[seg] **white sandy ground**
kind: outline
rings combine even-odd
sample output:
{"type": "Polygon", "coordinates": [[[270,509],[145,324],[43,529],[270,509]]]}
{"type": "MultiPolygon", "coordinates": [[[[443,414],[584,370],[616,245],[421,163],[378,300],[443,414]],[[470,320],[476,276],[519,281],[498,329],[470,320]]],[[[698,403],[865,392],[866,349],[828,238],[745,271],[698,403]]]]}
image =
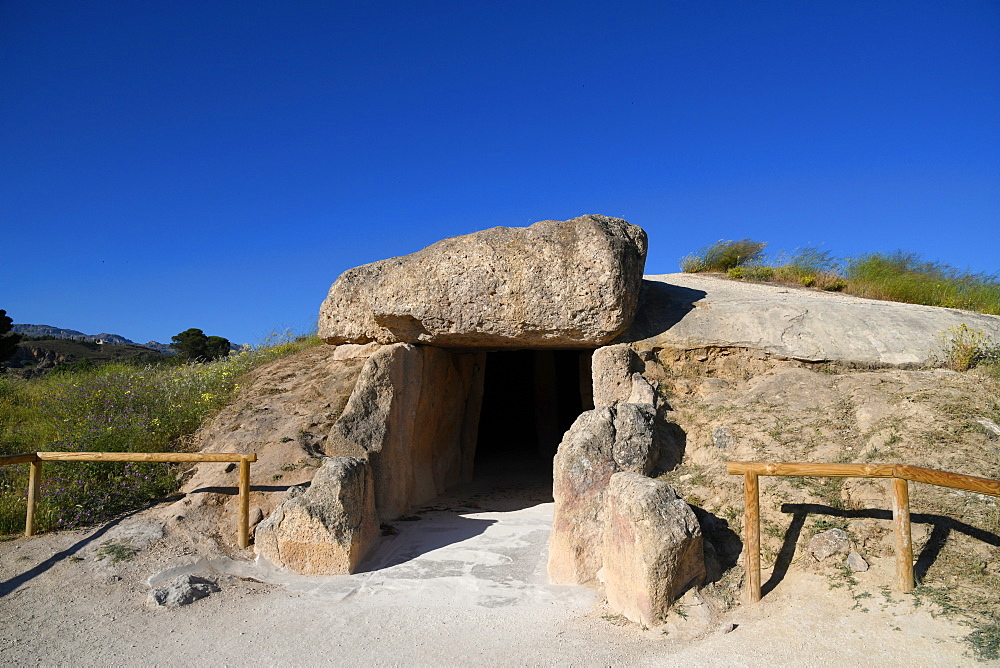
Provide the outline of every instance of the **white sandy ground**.
{"type": "Polygon", "coordinates": [[[876,587],[874,597],[855,600],[845,588],[831,589],[827,576],[791,571],[758,606],[713,615],[711,605],[689,595],[667,626],[646,630],[615,618],[589,588],[549,585],[544,571],[553,504],[538,501],[545,495],[509,488],[484,494],[481,488],[440,499],[415,520],[394,522],[399,534],[385,539],[364,573],[333,577],[302,577],[246,561],[201,557],[169,535],[158,538],[161,525],[153,510],[128,517],[111,527],[51,534],[0,543],[0,665],[565,665],[752,666],[974,665],[960,639],[968,630],[911,603],[911,598],[893,594],[888,602],[876,587]],[[184,608],[151,610],[143,605],[150,586],[189,571],[218,578],[221,591],[184,608]],[[99,546],[109,540],[128,541],[142,549],[132,559],[116,564],[99,556],[99,546]]]}

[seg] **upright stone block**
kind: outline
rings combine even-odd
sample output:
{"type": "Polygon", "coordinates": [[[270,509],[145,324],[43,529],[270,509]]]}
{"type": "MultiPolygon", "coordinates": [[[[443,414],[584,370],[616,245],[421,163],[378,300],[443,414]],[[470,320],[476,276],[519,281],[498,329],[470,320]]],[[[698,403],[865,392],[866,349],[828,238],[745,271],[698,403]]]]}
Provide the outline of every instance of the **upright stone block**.
{"type": "Polygon", "coordinates": [[[623,472],[612,475],[605,499],[607,511],[603,536],[603,576],[608,604],[614,610],[635,622],[650,626],[664,618],[671,603],[690,587],[700,585],[705,576],[705,566],[702,534],[696,517],[688,504],[665,482],[630,472],[623,472]]]}

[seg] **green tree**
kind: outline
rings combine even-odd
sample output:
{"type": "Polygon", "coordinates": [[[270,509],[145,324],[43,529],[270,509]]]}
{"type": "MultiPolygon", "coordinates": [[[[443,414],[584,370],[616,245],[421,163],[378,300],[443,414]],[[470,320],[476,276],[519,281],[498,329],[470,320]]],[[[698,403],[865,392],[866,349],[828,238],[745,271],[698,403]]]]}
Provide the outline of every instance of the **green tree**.
{"type": "Polygon", "coordinates": [[[171,345],[182,359],[193,361],[207,361],[228,355],[230,348],[230,343],[226,338],[215,336],[206,336],[202,330],[197,328],[191,328],[172,337],[171,345]]]}
{"type": "Polygon", "coordinates": [[[11,332],[13,323],[11,318],[7,316],[6,311],[0,308],[0,363],[5,362],[13,356],[21,339],[21,335],[11,332]]]}
{"type": "Polygon", "coordinates": [[[224,337],[214,336],[208,336],[206,344],[206,352],[209,359],[215,359],[227,356],[230,351],[230,341],[224,337]]]}

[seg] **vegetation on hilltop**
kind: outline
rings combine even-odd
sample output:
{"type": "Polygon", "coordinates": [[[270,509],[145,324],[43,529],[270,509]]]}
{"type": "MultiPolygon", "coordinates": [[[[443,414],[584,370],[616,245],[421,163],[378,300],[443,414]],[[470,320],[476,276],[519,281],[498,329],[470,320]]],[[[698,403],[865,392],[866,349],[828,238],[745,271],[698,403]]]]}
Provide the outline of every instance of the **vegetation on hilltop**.
{"type": "Polygon", "coordinates": [[[60,372],[74,371],[116,362],[134,365],[154,365],[172,362],[171,356],[134,344],[104,344],[68,339],[23,337],[16,347],[26,352],[14,355],[4,366],[16,373],[26,376],[41,374],[46,370],[60,372]]]}
{"type": "Polygon", "coordinates": [[[0,362],[4,362],[12,357],[20,340],[20,335],[11,332],[12,326],[12,319],[7,315],[5,310],[0,309],[0,362]]]}
{"type": "MultiPolygon", "coordinates": [[[[194,362],[182,365],[138,365],[115,361],[69,374],[54,374],[32,379],[0,375],[0,455],[40,451],[75,451],[166,452],[183,450],[185,442],[206,419],[223,407],[238,390],[245,373],[267,362],[319,343],[317,336],[280,341],[208,362],[194,362]]],[[[39,530],[69,528],[101,521],[145,504],[176,489],[175,466],[157,463],[49,462],[44,465],[37,519],[39,530]]],[[[26,504],[27,465],[0,466],[0,536],[23,532],[26,504]]]]}
{"type": "Polygon", "coordinates": [[[996,275],[964,271],[946,264],[928,261],[917,254],[898,251],[891,253],[871,253],[841,261],[825,251],[814,248],[804,248],[790,255],[781,254],[767,261],[763,254],[767,243],[744,239],[737,241],[719,241],[683,258],[681,262],[682,270],[689,273],[706,272],[721,272],[734,279],[793,284],[884,300],[969,310],[1000,315],[1000,282],[996,275]]]}
{"type": "Polygon", "coordinates": [[[176,350],[179,357],[184,360],[209,361],[223,357],[229,354],[231,345],[228,339],[217,336],[207,336],[201,329],[191,328],[172,337],[171,346],[176,350]]]}

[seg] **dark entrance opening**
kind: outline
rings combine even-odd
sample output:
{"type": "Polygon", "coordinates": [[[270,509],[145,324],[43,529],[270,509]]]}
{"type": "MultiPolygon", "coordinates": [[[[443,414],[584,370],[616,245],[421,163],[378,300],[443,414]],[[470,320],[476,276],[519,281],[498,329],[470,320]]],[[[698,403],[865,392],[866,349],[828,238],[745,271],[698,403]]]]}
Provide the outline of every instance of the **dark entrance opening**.
{"type": "Polygon", "coordinates": [[[591,350],[519,350],[488,353],[485,368],[483,397],[477,439],[474,467],[475,477],[498,475],[539,479],[551,489],[553,456],[563,435],[580,413],[592,407],[590,363],[591,350]]]}

